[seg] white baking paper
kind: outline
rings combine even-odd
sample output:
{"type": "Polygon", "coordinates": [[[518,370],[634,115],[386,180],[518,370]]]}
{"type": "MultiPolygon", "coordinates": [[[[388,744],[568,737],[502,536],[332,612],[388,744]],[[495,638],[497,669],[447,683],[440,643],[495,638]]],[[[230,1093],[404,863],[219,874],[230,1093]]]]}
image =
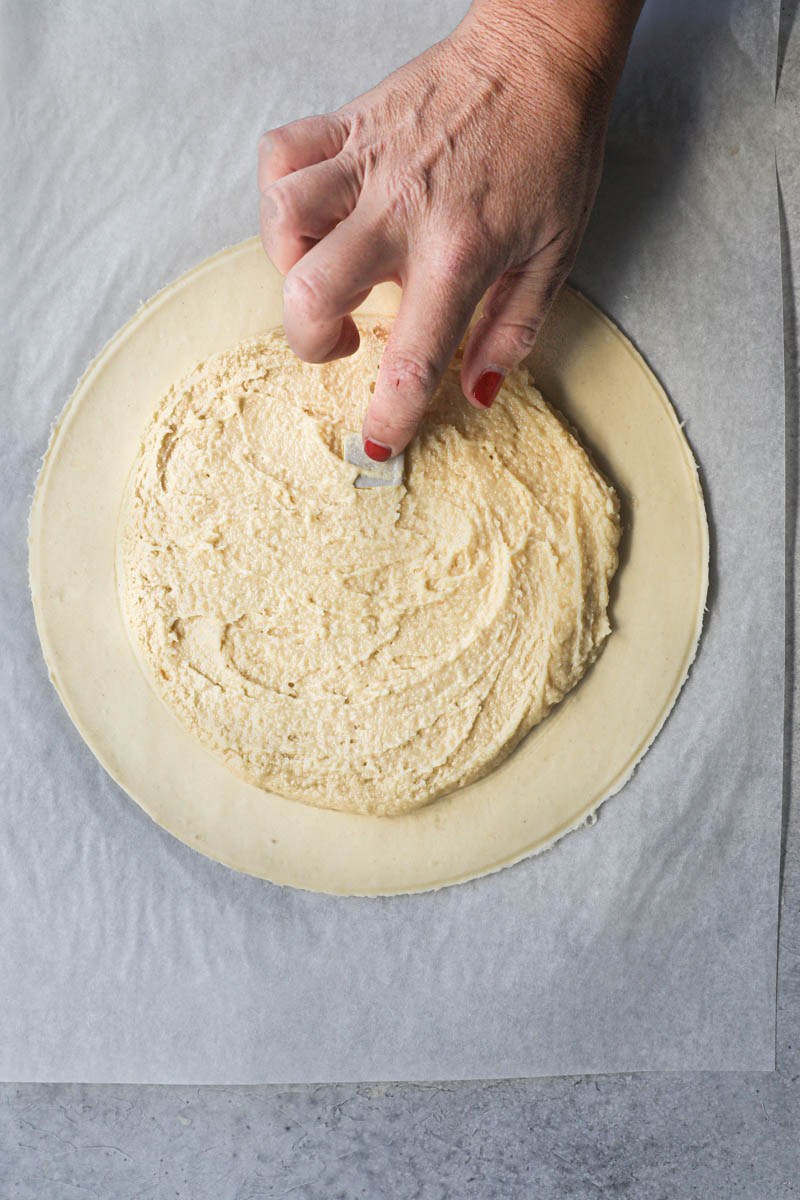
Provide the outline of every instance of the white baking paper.
{"type": "Polygon", "coordinates": [[[185,268],[256,230],[255,144],[263,129],[346,102],[446,32],[462,14],[457,1],[185,0],[105,3],[10,0],[2,7],[3,429],[0,440],[2,536],[0,902],[0,1077],[17,1080],[225,1082],[423,1079],[699,1068],[772,1069],[782,756],[784,468],[780,274],[773,140],[776,8],[765,0],[648,0],[614,112],[605,180],[574,278],[638,343],[674,399],[700,464],[713,530],[709,612],[697,662],[670,720],[625,790],[602,809],[597,826],[568,836],[549,853],[491,877],[429,895],[374,900],[336,899],[278,888],[211,863],[162,832],[107,778],[71,725],[50,684],[38,645],[27,589],[26,528],[31,492],[51,426],[85,366],[140,303],[185,268]]]}

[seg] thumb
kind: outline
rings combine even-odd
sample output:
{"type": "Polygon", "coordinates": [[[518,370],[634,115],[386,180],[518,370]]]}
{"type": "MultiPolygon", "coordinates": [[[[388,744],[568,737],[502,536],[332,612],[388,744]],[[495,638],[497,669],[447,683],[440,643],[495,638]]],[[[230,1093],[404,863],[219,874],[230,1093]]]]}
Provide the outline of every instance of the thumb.
{"type": "Polygon", "coordinates": [[[477,407],[489,407],[496,396],[505,374],[529,354],[548,311],[572,264],[574,252],[567,254],[555,252],[549,247],[533,259],[508,271],[497,280],[487,294],[482,315],[470,333],[464,352],[461,375],[464,394],[477,407]]]}
{"type": "Polygon", "coordinates": [[[410,271],[404,286],[401,305],[382,357],[374,391],[365,416],[362,433],[365,451],[370,458],[383,461],[402,452],[414,436],[430,400],[465,332],[482,290],[479,281],[471,287],[457,271],[448,279],[429,274],[419,261],[410,271]]]}

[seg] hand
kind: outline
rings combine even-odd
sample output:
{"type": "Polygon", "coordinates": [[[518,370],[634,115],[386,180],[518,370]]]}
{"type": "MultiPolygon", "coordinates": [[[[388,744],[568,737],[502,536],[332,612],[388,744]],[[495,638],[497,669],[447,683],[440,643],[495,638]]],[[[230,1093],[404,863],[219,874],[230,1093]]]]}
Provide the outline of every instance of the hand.
{"type": "Polygon", "coordinates": [[[307,118],[267,133],[259,146],[260,227],[264,248],[284,274],[284,324],[288,341],[299,358],[318,363],[353,353],[360,339],[350,313],[379,281],[394,280],[403,288],[402,303],[384,354],[363,429],[367,453],[380,460],[400,452],[409,442],[484,293],[488,290],[483,314],[470,333],[463,358],[462,384],[466,400],[480,408],[492,404],[505,373],[529,353],[549,306],[570,269],[587,222],[599,179],[609,107],[639,7],[635,0],[584,0],[578,5],[560,0],[479,0],[453,34],[335,113],[307,118]]]}

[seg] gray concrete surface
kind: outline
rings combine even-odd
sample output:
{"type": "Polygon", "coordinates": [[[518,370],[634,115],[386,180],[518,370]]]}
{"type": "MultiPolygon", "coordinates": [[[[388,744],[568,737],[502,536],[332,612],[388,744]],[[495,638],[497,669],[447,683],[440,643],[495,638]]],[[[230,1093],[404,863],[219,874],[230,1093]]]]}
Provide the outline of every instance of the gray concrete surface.
{"type": "MultiPolygon", "coordinates": [[[[0,1197],[18,1200],[168,1200],[173,1197],[189,1200],[334,1200],[359,1197],[426,1200],[528,1197],[577,1200],[618,1197],[653,1200],[740,1198],[763,1200],[800,1195],[800,749],[788,736],[800,707],[796,669],[787,688],[786,808],[778,994],[777,1070],[772,1074],[695,1073],[586,1077],[481,1083],[216,1088],[49,1085],[0,1085],[0,1197]]],[[[795,281],[800,279],[800,28],[795,0],[784,5],[777,138],[785,259],[789,527],[787,537],[790,563],[797,560],[798,332],[795,281]]],[[[787,585],[790,616],[798,595],[793,571],[787,585]]]]}

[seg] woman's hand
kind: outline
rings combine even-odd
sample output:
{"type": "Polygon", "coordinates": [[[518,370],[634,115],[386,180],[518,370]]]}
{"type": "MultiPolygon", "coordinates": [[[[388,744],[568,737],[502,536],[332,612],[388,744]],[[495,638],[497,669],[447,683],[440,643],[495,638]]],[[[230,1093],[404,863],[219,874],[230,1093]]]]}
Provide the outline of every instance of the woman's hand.
{"type": "Polygon", "coordinates": [[[573,263],[598,184],[610,104],[640,4],[631,0],[478,0],[452,35],[334,114],[300,120],[264,135],[259,150],[260,225],[264,248],[284,274],[284,325],[291,348],[305,361],[322,362],[355,352],[359,338],[350,314],[377,281],[394,280],[403,287],[402,304],[384,354],[363,429],[367,453],[382,460],[406,447],[484,292],[490,288],[482,317],[470,333],[463,360],[462,385],[467,400],[479,407],[492,404],[506,371],[527,356],[550,304],[573,263]]]}

